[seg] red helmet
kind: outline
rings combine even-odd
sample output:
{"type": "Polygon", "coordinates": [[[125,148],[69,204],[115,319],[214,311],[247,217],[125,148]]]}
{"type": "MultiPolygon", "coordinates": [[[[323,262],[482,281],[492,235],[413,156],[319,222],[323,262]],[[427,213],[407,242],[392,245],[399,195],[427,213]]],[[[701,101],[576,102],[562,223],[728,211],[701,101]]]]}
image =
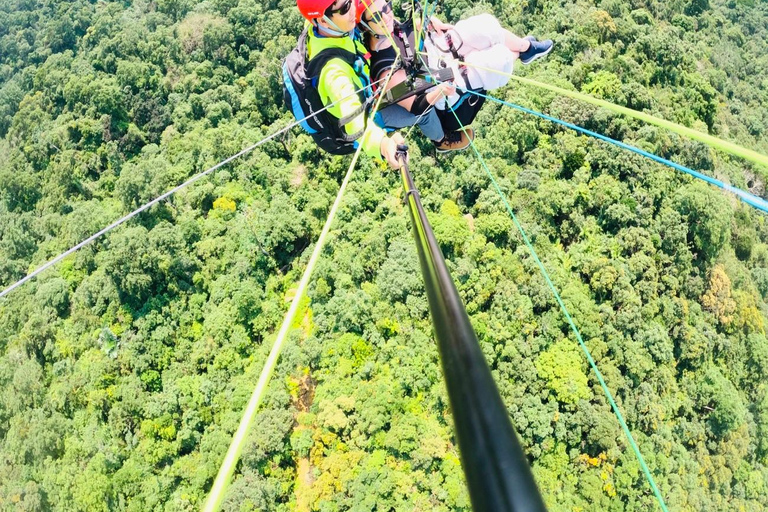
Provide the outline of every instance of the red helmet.
{"type": "Polygon", "coordinates": [[[325,10],[333,4],[335,0],[297,0],[297,6],[303,17],[311,21],[317,18],[321,18],[324,14],[325,10]]]}
{"type": "Polygon", "coordinates": [[[364,12],[367,7],[373,4],[373,0],[355,0],[356,14],[356,23],[358,24],[361,22],[362,16],[364,12]]]}

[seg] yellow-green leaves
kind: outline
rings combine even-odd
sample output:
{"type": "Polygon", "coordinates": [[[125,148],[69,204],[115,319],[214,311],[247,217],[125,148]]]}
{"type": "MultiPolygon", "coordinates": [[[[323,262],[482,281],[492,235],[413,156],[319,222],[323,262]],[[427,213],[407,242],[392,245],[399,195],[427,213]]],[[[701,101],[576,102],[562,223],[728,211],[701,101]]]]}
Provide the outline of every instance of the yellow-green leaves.
{"type": "Polygon", "coordinates": [[[566,404],[575,404],[582,399],[588,399],[590,395],[587,378],[582,369],[582,355],[577,345],[567,339],[562,339],[539,356],[536,362],[536,368],[540,377],[546,380],[549,388],[557,400],[566,404]]]}

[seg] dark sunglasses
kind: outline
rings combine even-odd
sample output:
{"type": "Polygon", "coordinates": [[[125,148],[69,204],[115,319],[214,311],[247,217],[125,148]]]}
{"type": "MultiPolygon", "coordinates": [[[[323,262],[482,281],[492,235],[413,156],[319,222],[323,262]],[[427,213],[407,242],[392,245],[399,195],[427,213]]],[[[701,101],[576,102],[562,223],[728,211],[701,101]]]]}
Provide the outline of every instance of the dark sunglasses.
{"type": "Polygon", "coordinates": [[[324,14],[330,19],[335,13],[342,15],[346,15],[350,10],[352,6],[352,0],[348,0],[342,4],[338,9],[333,9],[333,4],[326,10],[324,14]]]}
{"type": "Polygon", "coordinates": [[[372,17],[369,19],[363,20],[367,23],[375,22],[379,24],[383,24],[383,18],[380,16],[383,14],[387,14],[392,13],[393,9],[391,0],[388,0],[382,7],[379,11],[375,11],[371,8],[371,13],[372,17]]]}

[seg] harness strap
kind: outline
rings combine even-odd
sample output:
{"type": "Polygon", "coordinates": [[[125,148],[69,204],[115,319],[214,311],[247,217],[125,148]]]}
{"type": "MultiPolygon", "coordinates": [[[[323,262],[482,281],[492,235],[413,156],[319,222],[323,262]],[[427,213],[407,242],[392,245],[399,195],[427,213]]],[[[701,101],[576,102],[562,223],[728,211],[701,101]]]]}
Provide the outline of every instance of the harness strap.
{"type": "Polygon", "coordinates": [[[343,128],[343,127],[351,122],[361,114],[367,114],[369,109],[375,98],[372,96],[368,98],[354,111],[346,116],[339,119],[339,126],[343,128]]]}
{"type": "Polygon", "coordinates": [[[391,89],[383,93],[383,97],[381,109],[411,97],[422,93],[436,86],[437,83],[451,81],[454,79],[453,70],[450,68],[444,68],[439,70],[428,70],[417,75],[413,81],[402,82],[391,89]]]}
{"type": "MultiPolygon", "coordinates": [[[[453,39],[450,34],[450,32],[445,32],[445,39],[448,45],[449,50],[453,57],[457,62],[461,62],[463,60],[458,52],[463,46],[465,42],[461,38],[461,43],[457,48],[455,45],[453,39]]],[[[458,67],[464,80],[465,84],[469,85],[468,78],[468,74],[467,67],[463,64],[458,67]]]]}
{"type": "Polygon", "coordinates": [[[375,98],[367,87],[371,82],[363,70],[368,57],[357,50],[354,54],[346,50],[338,48],[332,48],[323,50],[310,60],[307,66],[307,71],[311,78],[312,86],[316,88],[320,73],[325,63],[334,58],[340,58],[349,64],[366,89],[360,95],[361,105],[351,113],[339,119],[337,124],[339,131],[335,139],[343,143],[350,143],[360,138],[364,132],[364,128],[352,134],[346,134],[345,126],[361,115],[365,115],[366,125],[369,110],[375,98]]]}
{"type": "Polygon", "coordinates": [[[402,42],[405,55],[405,59],[403,60],[403,64],[405,64],[406,71],[413,75],[413,71],[415,60],[415,55],[411,47],[408,35],[403,31],[402,26],[401,26],[396,29],[398,38],[402,42]]]}
{"type": "MultiPolygon", "coordinates": [[[[427,31],[427,36],[435,48],[441,52],[446,53],[450,53],[453,58],[456,62],[462,62],[463,60],[461,56],[458,52],[463,47],[464,43],[463,39],[461,39],[461,43],[458,47],[454,44],[453,37],[451,37],[450,32],[446,32],[444,36],[448,48],[444,48],[436,42],[433,36],[433,31],[427,31]]],[[[459,69],[466,85],[468,85],[468,72],[467,68],[464,64],[460,64],[459,69]]],[[[441,65],[446,65],[444,59],[440,58],[441,65]]]]}

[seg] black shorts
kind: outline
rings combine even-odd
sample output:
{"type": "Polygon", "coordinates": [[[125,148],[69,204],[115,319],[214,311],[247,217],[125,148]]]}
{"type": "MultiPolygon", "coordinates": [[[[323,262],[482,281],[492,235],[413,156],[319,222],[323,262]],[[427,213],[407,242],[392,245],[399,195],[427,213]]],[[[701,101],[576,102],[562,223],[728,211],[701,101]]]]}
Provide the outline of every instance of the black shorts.
{"type": "MultiPolygon", "coordinates": [[[[466,91],[457,104],[459,105],[450,109],[442,110],[437,110],[443,129],[447,132],[459,130],[462,125],[467,126],[471,124],[479,112],[485,101],[484,97],[475,95],[466,91]]],[[[475,91],[483,94],[487,92],[483,90],[479,89],[475,91]]]]}

